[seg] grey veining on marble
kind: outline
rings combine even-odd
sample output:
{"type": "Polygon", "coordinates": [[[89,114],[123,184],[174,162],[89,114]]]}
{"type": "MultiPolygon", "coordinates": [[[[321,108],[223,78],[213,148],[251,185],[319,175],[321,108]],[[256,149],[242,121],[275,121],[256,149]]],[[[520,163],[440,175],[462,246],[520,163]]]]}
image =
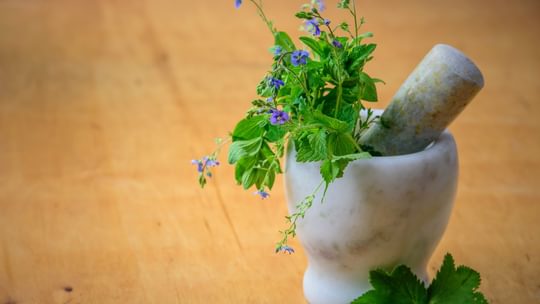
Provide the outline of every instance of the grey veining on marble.
{"type": "MultiPolygon", "coordinates": [[[[452,135],[445,131],[435,143],[423,151],[407,155],[384,157],[376,157],[354,161],[347,167],[344,177],[330,185],[324,202],[320,204],[320,194],[297,227],[298,237],[308,255],[308,266],[304,276],[304,294],[310,304],[337,304],[348,303],[370,288],[368,278],[369,270],[377,268],[391,268],[397,264],[406,263],[421,278],[427,281],[426,267],[430,257],[445,230],[451,213],[457,183],[458,163],[456,148],[452,135]]],[[[293,213],[296,204],[313,191],[321,181],[319,163],[299,163],[295,161],[294,149],[289,149],[286,162],[285,182],[289,211],[293,213]]]]}
{"type": "Polygon", "coordinates": [[[425,57],[399,89],[377,123],[373,124],[360,138],[360,145],[368,146],[384,155],[398,155],[416,152],[422,150],[441,134],[482,88],[484,84],[483,76],[475,64],[460,51],[448,45],[438,44],[425,57]]]}

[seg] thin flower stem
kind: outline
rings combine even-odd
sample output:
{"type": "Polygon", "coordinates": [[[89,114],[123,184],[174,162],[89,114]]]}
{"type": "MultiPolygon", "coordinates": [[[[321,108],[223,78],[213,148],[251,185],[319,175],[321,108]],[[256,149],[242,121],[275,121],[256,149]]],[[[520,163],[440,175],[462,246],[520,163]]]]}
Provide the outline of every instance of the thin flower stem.
{"type": "Polygon", "coordinates": [[[266,16],[263,10],[263,6],[261,1],[250,0],[256,7],[259,15],[263,20],[273,35],[277,34],[276,33],[276,31],[272,23],[266,16]]]}
{"type": "Polygon", "coordinates": [[[299,218],[304,218],[306,213],[312,205],[316,194],[317,194],[324,183],[324,180],[322,180],[312,193],[304,198],[304,200],[299,203],[296,207],[296,212],[286,217],[288,222],[290,223],[289,227],[285,230],[281,232],[283,236],[281,240],[276,244],[276,251],[279,251],[279,249],[287,246],[289,236],[295,237],[296,235],[297,222],[299,218]]]}

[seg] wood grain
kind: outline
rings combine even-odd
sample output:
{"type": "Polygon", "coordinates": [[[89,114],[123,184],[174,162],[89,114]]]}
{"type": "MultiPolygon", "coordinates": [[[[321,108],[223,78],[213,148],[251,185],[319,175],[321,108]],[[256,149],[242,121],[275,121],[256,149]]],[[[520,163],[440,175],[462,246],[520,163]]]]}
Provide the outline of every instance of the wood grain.
{"type": "MultiPolygon", "coordinates": [[[[255,94],[254,88],[269,67],[271,38],[251,7],[233,8],[233,1],[65,0],[0,0],[0,304],[29,303],[304,303],[301,286],[306,260],[300,246],[294,256],[273,255],[272,250],[286,213],[282,188],[279,184],[266,202],[234,185],[230,166],[222,166],[206,190],[199,190],[190,160],[213,150],[213,137],[227,134],[255,94]]],[[[445,252],[452,251],[458,263],[470,265],[483,274],[482,289],[492,303],[540,303],[540,91],[540,18],[540,4],[537,0],[507,2],[502,0],[410,1],[362,1],[359,6],[379,46],[368,72],[388,82],[380,88],[381,103],[373,105],[382,108],[431,46],[442,41],[455,46],[473,58],[483,71],[487,86],[451,127],[459,145],[461,174],[456,206],[448,229],[431,262],[432,269],[439,266],[445,252]]],[[[267,1],[268,13],[279,28],[295,33],[299,25],[291,14],[303,1],[267,1]]],[[[334,20],[344,15],[331,9],[328,15],[334,20]]]]}

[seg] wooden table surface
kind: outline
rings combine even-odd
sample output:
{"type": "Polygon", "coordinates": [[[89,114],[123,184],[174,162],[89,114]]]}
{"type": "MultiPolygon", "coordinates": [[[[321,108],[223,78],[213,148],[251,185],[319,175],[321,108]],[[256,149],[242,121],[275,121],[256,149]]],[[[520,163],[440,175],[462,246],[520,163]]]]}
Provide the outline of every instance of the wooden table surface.
{"type": "MultiPolygon", "coordinates": [[[[283,226],[286,210],[281,182],[264,202],[234,184],[231,166],[223,165],[205,190],[199,190],[191,160],[213,150],[213,138],[227,134],[255,96],[255,86],[269,67],[271,38],[249,4],[235,11],[232,1],[68,0],[1,0],[0,5],[0,304],[39,303],[304,303],[301,284],[307,258],[296,242],[296,255],[274,255],[273,247],[283,226]]],[[[487,86],[451,126],[459,146],[461,173],[456,204],[448,229],[430,263],[431,271],[440,265],[444,253],[451,252],[459,264],[467,264],[481,272],[483,280],[481,289],[492,303],[540,303],[540,11],[539,0],[376,1],[362,0],[358,8],[368,21],[365,29],[376,33],[374,40],[379,46],[367,71],[388,83],[379,87],[382,101],[375,107],[384,107],[401,83],[434,44],[444,42],[463,50],[482,68],[487,86]]],[[[267,1],[268,14],[280,29],[297,33],[299,23],[291,14],[303,1],[267,1]]],[[[341,16],[328,0],[328,16],[335,20],[341,16]]]]}

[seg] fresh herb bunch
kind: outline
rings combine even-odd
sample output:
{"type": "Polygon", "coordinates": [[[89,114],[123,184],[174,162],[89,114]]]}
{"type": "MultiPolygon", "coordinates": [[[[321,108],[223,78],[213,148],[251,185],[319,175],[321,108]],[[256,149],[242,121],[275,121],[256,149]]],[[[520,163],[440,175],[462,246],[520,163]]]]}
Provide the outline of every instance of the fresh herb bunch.
{"type": "MultiPolygon", "coordinates": [[[[286,32],[278,31],[264,13],[262,0],[250,0],[274,37],[272,67],[257,86],[258,98],[251,102],[252,106],[230,135],[231,142],[227,161],[235,166],[235,180],[246,189],[256,187],[256,193],[264,199],[269,196],[277,175],[283,172],[280,161],[284,154],[286,143],[292,143],[296,151],[296,161],[301,162],[321,162],[321,182],[314,192],[297,205],[296,212],[286,217],[289,227],[282,232],[282,237],[276,246],[276,252],[295,252],[287,245],[288,237],[295,237],[297,220],[303,217],[313,202],[316,195],[324,184],[324,193],[335,179],[342,177],[350,161],[371,156],[358,145],[358,137],[376,119],[371,110],[365,108],[362,101],[377,102],[376,83],[382,81],[371,77],[363,71],[365,64],[372,59],[376,44],[364,43],[364,39],[372,37],[372,33],[358,33],[365,19],[358,18],[354,1],[344,0],[339,1],[337,7],[351,13],[354,24],[350,26],[346,21],[335,25],[323,16],[324,5],[321,0],[315,0],[305,5],[296,13],[308,35],[299,38],[302,46],[298,47],[286,32]],[[366,110],[367,117],[360,117],[360,110],[366,110]]],[[[225,141],[220,141],[217,151],[200,160],[192,161],[197,165],[200,186],[206,185],[206,178],[212,176],[210,169],[218,164],[217,155],[225,141]]],[[[242,5],[242,0],[235,0],[236,8],[242,5]]]]}
{"type": "Polygon", "coordinates": [[[482,293],[478,291],[481,279],[479,273],[469,267],[463,266],[455,267],[454,258],[448,253],[444,259],[443,263],[431,285],[426,288],[422,282],[417,278],[407,266],[403,265],[396,267],[393,271],[389,273],[383,270],[374,270],[370,272],[370,281],[374,289],[367,292],[352,302],[351,304],[385,304],[383,303],[393,304],[487,304],[488,302],[482,293]]]}

